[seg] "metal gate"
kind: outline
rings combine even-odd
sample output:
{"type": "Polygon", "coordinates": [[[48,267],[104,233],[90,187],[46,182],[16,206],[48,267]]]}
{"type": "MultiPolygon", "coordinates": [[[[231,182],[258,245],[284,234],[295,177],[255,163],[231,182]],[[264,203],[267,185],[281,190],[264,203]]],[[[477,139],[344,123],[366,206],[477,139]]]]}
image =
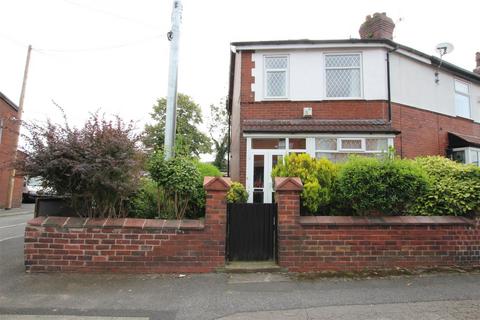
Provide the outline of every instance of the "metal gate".
{"type": "Polygon", "coordinates": [[[277,204],[260,204],[248,203],[246,204],[228,204],[227,209],[227,258],[231,261],[249,261],[272,260],[276,258],[276,238],[277,204]]]}

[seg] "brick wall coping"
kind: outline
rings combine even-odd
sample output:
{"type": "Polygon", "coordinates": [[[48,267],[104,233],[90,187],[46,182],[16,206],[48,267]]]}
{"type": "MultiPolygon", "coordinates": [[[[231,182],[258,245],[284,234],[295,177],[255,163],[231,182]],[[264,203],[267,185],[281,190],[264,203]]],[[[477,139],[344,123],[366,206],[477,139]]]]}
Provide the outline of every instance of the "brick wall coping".
{"type": "Polygon", "coordinates": [[[27,222],[27,225],[32,226],[53,227],[69,229],[70,228],[119,228],[142,229],[166,229],[189,230],[204,230],[204,222],[201,220],[188,220],[190,219],[178,220],[150,219],[143,219],[121,218],[114,219],[110,218],[106,219],[92,218],[62,217],[54,216],[49,216],[47,217],[39,217],[32,219],[27,222]]]}
{"type": "Polygon", "coordinates": [[[475,225],[475,220],[462,217],[450,216],[400,216],[378,217],[367,217],[345,216],[301,216],[299,220],[300,225],[305,226],[325,225],[330,226],[383,226],[406,225],[475,225]]]}

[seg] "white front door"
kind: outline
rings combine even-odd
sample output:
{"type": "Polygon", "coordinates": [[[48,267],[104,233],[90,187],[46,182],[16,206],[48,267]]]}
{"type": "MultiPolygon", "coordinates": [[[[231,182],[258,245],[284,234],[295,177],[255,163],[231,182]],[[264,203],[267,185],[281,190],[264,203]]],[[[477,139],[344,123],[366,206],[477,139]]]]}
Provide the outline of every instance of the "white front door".
{"type": "Polygon", "coordinates": [[[285,153],[285,151],[273,150],[252,150],[248,160],[247,188],[249,192],[249,202],[258,203],[270,203],[274,202],[274,195],[273,182],[271,175],[272,170],[281,159],[285,153]]]}

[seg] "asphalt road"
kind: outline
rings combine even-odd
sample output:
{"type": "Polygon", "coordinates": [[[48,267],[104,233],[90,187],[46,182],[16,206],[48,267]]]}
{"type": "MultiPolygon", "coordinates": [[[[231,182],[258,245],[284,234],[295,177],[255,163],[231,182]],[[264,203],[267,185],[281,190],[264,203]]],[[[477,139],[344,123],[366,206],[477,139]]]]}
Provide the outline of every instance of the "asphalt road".
{"type": "Polygon", "coordinates": [[[458,320],[463,319],[480,320],[480,273],[460,273],[366,279],[350,279],[346,278],[305,280],[289,275],[279,274],[249,274],[163,275],[81,274],[25,274],[23,264],[23,240],[20,236],[23,231],[24,223],[31,215],[2,216],[0,212],[0,320],[29,320],[33,319],[72,320],[84,319],[95,320],[126,319],[130,320],[175,319],[222,319],[226,320],[257,319],[273,319],[278,320],[291,319],[380,320],[458,320]]]}

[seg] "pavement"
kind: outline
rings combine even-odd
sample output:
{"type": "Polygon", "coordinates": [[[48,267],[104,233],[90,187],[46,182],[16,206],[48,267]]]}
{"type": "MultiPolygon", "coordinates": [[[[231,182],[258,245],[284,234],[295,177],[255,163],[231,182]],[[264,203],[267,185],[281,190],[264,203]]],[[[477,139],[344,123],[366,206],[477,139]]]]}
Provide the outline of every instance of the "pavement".
{"type": "Polygon", "coordinates": [[[307,278],[281,273],[260,273],[238,274],[218,273],[195,275],[57,274],[25,274],[23,263],[23,225],[32,215],[30,206],[16,211],[0,212],[0,320],[72,320],[85,319],[90,320],[221,319],[225,320],[266,319],[284,320],[290,319],[381,320],[461,320],[480,320],[480,273],[443,273],[377,278],[307,278]]]}

